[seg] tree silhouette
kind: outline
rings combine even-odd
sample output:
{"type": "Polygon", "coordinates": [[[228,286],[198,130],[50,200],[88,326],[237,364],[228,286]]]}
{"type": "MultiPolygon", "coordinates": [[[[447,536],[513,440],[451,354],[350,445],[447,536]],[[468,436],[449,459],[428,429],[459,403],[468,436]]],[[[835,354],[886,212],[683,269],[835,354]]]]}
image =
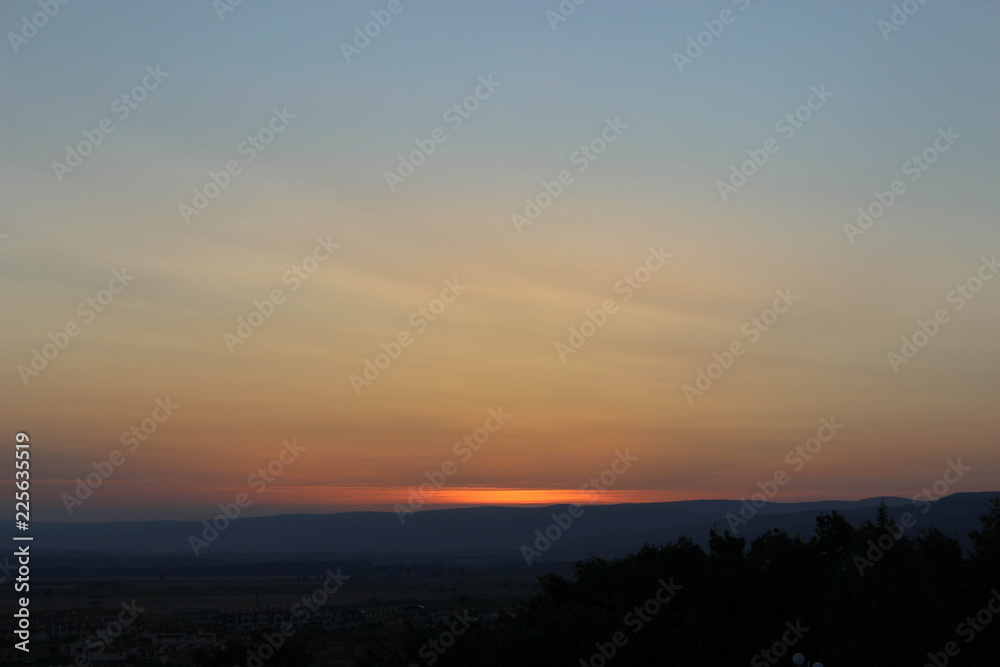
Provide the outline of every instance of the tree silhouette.
{"type": "MultiPolygon", "coordinates": [[[[993,500],[981,519],[982,529],[971,534],[972,551],[964,550],[958,540],[935,529],[917,531],[883,505],[874,519],[855,528],[838,513],[819,515],[809,540],[774,529],[751,541],[710,530],[707,552],[686,537],[662,546],[644,545],[638,552],[617,560],[588,559],[574,564],[572,577],[540,576],[540,590],[493,626],[474,626],[434,661],[436,666],[502,666],[549,667],[609,664],[624,666],[730,664],[791,665],[790,654],[801,651],[830,665],[924,665],[952,641],[960,652],[948,665],[995,666],[1000,650],[1000,615],[970,638],[968,631],[960,635],[961,624],[984,608],[1000,581],[1000,500],[993,500]],[[682,588],[640,624],[634,614],[671,580],[682,588]],[[794,635],[789,627],[800,628],[793,647],[781,643],[794,635]],[[626,640],[622,646],[611,641],[617,631],[626,640]]],[[[383,655],[361,663],[365,667],[428,664],[417,652],[425,642],[439,635],[440,627],[418,631],[395,656],[383,655]]]]}

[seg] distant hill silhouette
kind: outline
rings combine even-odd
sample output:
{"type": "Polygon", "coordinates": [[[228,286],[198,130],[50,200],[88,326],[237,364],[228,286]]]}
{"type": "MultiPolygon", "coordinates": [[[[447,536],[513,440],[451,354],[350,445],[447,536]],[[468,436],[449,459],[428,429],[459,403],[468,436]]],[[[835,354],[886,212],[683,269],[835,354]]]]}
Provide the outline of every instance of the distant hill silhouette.
{"type": "MultiPolygon", "coordinates": [[[[453,552],[488,553],[519,559],[521,546],[534,544],[537,529],[543,531],[553,522],[552,515],[567,512],[567,504],[544,507],[486,507],[419,511],[410,515],[402,525],[394,512],[350,512],[331,514],[296,514],[265,517],[241,517],[231,523],[202,553],[226,551],[241,553],[432,553],[453,552]]],[[[661,544],[685,536],[704,546],[713,525],[720,532],[731,529],[726,514],[740,515],[741,501],[701,500],[645,504],[583,505],[583,512],[538,560],[569,559],[592,556],[619,557],[639,549],[644,543],[661,544]]],[[[855,501],[831,501],[767,504],[735,532],[738,537],[752,539],[774,528],[807,537],[813,535],[817,515],[837,511],[855,526],[874,518],[880,501],[885,503],[894,518],[908,511],[918,519],[913,531],[934,527],[967,545],[969,532],[977,528],[986,502],[1000,493],[957,493],[933,503],[925,515],[907,499],[886,497],[855,501]]],[[[126,553],[192,553],[189,535],[201,536],[204,528],[202,521],[137,521],[90,523],[32,523],[36,538],[50,550],[126,553]]]]}

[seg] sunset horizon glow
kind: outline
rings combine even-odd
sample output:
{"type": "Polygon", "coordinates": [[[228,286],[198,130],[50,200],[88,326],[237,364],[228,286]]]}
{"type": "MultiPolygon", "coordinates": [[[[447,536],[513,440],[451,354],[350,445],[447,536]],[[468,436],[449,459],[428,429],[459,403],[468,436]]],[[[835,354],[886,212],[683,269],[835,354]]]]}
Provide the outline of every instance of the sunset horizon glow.
{"type": "MultiPolygon", "coordinates": [[[[254,500],[247,514],[391,510],[436,473],[446,478],[421,507],[591,502],[581,487],[629,451],[635,458],[595,503],[747,498],[781,476],[773,501],[916,496],[959,462],[969,468],[948,493],[997,491],[1000,302],[997,164],[997,3],[923,4],[900,30],[882,34],[889,5],[741,2],[585,4],[553,26],[535,3],[408,3],[364,48],[344,49],[372,19],[372,8],[344,3],[244,4],[218,17],[211,3],[75,3],[65,6],[0,66],[5,143],[0,162],[5,211],[0,232],[0,294],[4,332],[1,431],[32,436],[32,520],[79,522],[210,517],[242,491],[254,500]],[[706,32],[724,9],[734,18],[716,37],[706,32]],[[272,479],[261,492],[250,478],[270,465],[272,479]]],[[[0,25],[19,27],[31,6],[8,2],[0,11],[0,25]]]]}

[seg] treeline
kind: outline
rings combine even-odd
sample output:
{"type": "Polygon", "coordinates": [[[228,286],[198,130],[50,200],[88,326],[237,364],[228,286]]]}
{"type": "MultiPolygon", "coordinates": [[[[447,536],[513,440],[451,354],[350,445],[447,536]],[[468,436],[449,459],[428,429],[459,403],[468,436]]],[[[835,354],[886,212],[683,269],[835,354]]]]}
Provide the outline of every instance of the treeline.
{"type": "Polygon", "coordinates": [[[573,577],[541,576],[541,591],[495,623],[464,626],[458,622],[395,636],[398,643],[373,649],[360,664],[364,667],[431,665],[438,667],[542,667],[617,666],[792,665],[791,655],[798,652],[827,666],[997,666],[1000,647],[1000,498],[987,504],[980,529],[970,535],[971,550],[936,529],[917,531],[904,514],[896,520],[881,506],[876,519],[855,528],[839,513],[818,516],[814,535],[807,540],[773,530],[747,544],[745,539],[712,530],[707,551],[686,538],[661,546],[645,546],[637,553],[615,560],[590,559],[575,564],[573,577]]]}

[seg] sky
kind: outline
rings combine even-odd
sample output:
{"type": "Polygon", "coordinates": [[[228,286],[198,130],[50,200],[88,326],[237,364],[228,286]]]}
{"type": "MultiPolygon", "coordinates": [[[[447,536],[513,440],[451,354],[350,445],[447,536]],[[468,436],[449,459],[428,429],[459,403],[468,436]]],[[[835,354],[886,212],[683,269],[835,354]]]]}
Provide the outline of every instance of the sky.
{"type": "Polygon", "coordinates": [[[205,518],[250,489],[253,514],[554,502],[629,502],[749,497],[785,472],[773,501],[915,496],[957,463],[969,469],[946,492],[1000,490],[998,311],[1000,280],[996,280],[1000,82],[1000,6],[987,1],[900,3],[573,2],[147,3],[70,3],[45,17],[39,4],[20,0],[0,5],[0,164],[1,434],[30,434],[33,518],[54,521],[205,518]]]}

